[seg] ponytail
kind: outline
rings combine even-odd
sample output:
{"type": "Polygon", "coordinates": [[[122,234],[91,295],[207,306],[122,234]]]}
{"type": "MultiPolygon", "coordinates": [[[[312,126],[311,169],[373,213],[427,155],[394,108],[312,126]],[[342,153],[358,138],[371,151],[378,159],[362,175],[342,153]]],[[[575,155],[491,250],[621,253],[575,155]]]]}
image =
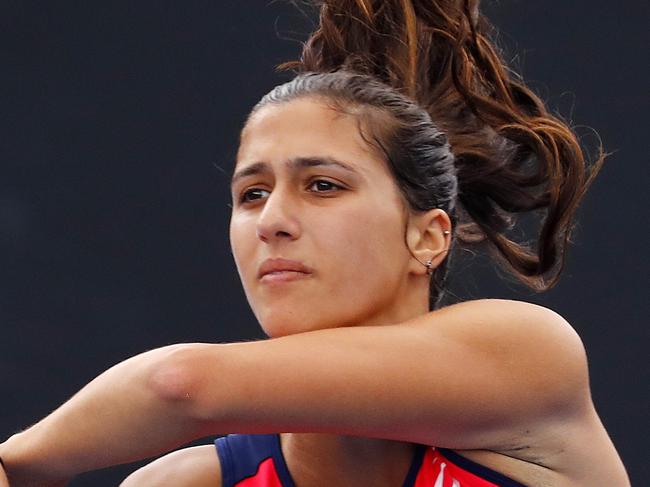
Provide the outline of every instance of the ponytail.
{"type": "Polygon", "coordinates": [[[601,166],[605,157],[601,148],[595,162],[589,171],[578,139],[570,127],[548,112],[542,101],[508,68],[490,39],[493,29],[479,10],[479,0],[326,0],[320,2],[320,24],[304,44],[300,60],[281,64],[277,69],[324,73],[345,70],[371,76],[413,100],[428,113],[435,124],[447,135],[455,160],[458,182],[456,238],[462,243],[470,245],[483,241],[488,243],[495,257],[521,281],[536,290],[545,290],[553,286],[559,279],[576,209],[601,166]],[[518,219],[526,214],[541,215],[533,245],[516,241],[508,235],[518,219]]]}

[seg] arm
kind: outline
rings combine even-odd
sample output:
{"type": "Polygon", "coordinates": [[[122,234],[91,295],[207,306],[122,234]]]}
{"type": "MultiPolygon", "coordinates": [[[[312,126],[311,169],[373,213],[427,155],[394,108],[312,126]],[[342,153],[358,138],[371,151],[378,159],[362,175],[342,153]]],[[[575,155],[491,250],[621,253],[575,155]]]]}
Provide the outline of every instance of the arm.
{"type": "Polygon", "coordinates": [[[574,331],[559,316],[543,308],[523,303],[490,300],[460,304],[427,314],[400,325],[330,329],[256,342],[221,345],[188,345],[157,350],[132,358],[101,375],[53,414],[25,432],[10,439],[0,451],[12,476],[33,478],[51,472],[64,479],[82,471],[153,455],[207,434],[230,432],[312,431],[385,438],[466,449],[494,448],[512,443],[513,433],[527,430],[533,435],[553,422],[562,422],[590,404],[584,350],[574,331]]]}
{"type": "MultiPolygon", "coordinates": [[[[153,456],[202,436],[197,431],[197,422],[187,412],[188,398],[161,395],[159,389],[151,385],[151,379],[159,369],[188,345],[177,345],[158,349],[135,356],[109,369],[87,385],[67,402],[43,420],[21,433],[15,435],[0,445],[0,456],[4,461],[11,486],[62,486],[76,474],[114,464],[123,463],[153,456]]],[[[173,387],[173,378],[168,376],[166,383],[168,395],[173,387]]]]}

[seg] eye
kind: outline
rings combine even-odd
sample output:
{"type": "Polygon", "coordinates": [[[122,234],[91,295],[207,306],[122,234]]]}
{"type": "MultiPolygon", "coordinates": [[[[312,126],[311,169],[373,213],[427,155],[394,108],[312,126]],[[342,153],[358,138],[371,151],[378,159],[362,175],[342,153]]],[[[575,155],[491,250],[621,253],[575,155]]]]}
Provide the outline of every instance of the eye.
{"type": "Polygon", "coordinates": [[[318,193],[339,191],[345,189],[340,185],[339,185],[327,180],[320,179],[312,181],[309,185],[309,188],[315,188],[314,190],[310,189],[310,191],[316,192],[318,193]]]}
{"type": "Polygon", "coordinates": [[[250,188],[242,193],[239,199],[239,204],[244,204],[256,201],[270,194],[270,192],[264,189],[260,188],[250,188]]]}

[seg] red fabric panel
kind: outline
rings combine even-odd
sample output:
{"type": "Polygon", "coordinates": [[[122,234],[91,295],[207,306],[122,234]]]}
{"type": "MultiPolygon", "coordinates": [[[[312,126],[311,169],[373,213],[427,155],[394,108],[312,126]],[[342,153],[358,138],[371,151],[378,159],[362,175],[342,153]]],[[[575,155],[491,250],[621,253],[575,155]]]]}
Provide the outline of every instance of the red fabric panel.
{"type": "Polygon", "coordinates": [[[462,469],[445,458],[432,448],[427,450],[423,462],[422,466],[418,474],[414,487],[498,487],[498,486],[469,472],[462,469]]]}
{"type": "Polygon", "coordinates": [[[236,484],[237,487],[283,487],[277,474],[272,458],[268,458],[260,464],[256,474],[252,477],[250,477],[241,481],[236,484]]]}

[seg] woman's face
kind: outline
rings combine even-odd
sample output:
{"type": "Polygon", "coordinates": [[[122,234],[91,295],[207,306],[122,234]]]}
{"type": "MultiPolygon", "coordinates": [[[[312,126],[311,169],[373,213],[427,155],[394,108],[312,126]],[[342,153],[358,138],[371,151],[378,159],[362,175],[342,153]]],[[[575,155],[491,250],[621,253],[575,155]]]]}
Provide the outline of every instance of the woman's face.
{"type": "Polygon", "coordinates": [[[316,329],[365,324],[390,324],[401,320],[413,281],[408,270],[411,257],[404,240],[406,213],[396,184],[386,165],[361,139],[355,118],[335,111],[314,99],[305,98],[278,105],[267,105],[253,116],[243,132],[232,184],[233,209],[230,226],[231,245],[236,263],[249,303],[268,336],[279,336],[316,329]]]}

